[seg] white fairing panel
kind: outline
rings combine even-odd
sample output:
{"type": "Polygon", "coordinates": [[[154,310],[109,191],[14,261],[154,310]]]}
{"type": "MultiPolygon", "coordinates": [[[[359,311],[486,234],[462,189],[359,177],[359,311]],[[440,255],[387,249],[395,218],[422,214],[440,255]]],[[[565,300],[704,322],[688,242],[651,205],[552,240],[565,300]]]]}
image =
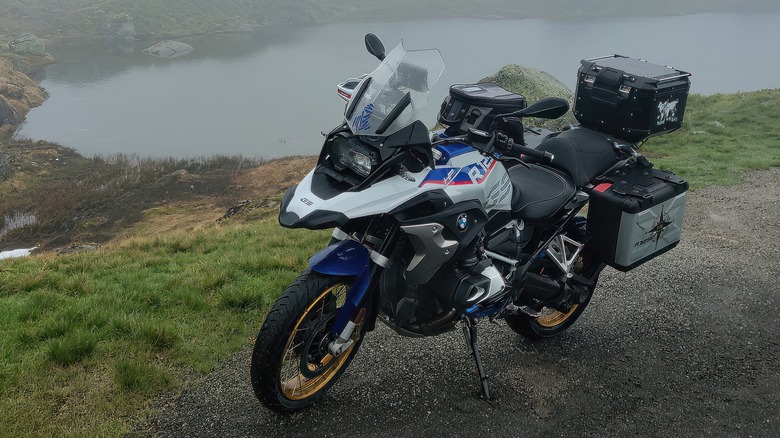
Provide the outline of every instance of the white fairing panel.
{"type": "MultiPolygon", "coordinates": [[[[317,210],[322,210],[340,212],[350,219],[374,215],[388,212],[405,201],[417,195],[420,191],[416,184],[399,176],[383,180],[360,192],[345,192],[325,201],[311,192],[312,171],[303,179],[296,190],[295,197],[287,207],[287,212],[292,212],[302,218],[317,210]]],[[[426,172],[422,172],[418,174],[408,174],[417,180],[426,172]]]]}
{"type": "Polygon", "coordinates": [[[426,168],[418,173],[407,173],[403,176],[395,176],[378,182],[360,192],[345,192],[327,200],[317,197],[311,189],[313,169],[300,183],[286,210],[302,218],[318,210],[343,213],[349,219],[371,216],[386,213],[426,191],[443,189],[454,203],[477,199],[482,204],[486,211],[510,209],[512,185],[507,172],[500,162],[490,157],[485,157],[472,148],[461,145],[458,155],[440,164],[434,169],[426,168]]]}

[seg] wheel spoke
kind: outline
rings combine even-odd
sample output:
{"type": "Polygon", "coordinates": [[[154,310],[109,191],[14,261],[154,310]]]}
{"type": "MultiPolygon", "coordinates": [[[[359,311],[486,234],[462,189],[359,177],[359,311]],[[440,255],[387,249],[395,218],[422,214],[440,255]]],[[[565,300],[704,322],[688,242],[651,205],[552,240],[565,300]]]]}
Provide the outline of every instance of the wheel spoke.
{"type": "Polygon", "coordinates": [[[574,312],[578,306],[577,304],[573,304],[568,312],[564,313],[555,309],[545,308],[543,310],[544,314],[538,318],[536,320],[538,324],[544,327],[553,327],[562,323],[568,319],[574,312]]]}

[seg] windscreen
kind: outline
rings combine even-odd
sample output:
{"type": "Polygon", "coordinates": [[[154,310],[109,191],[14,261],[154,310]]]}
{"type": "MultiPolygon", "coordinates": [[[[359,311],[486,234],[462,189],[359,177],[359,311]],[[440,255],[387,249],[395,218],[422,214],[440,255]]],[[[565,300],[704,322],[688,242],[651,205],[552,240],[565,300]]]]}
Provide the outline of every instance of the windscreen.
{"type": "Polygon", "coordinates": [[[387,136],[414,122],[421,117],[420,109],[426,106],[429,102],[428,96],[431,89],[439,79],[444,69],[444,62],[439,51],[435,49],[405,51],[402,42],[389,53],[376,70],[363,79],[356,89],[352,99],[359,99],[358,102],[349,102],[346,120],[352,132],[357,135],[387,136]],[[359,92],[368,80],[368,84],[362,93],[359,92]]]}

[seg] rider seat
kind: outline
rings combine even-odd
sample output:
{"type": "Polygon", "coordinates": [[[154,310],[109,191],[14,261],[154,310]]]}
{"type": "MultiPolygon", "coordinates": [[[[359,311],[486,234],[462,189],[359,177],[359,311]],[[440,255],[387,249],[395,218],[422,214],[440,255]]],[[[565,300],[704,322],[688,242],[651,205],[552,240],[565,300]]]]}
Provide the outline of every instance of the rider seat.
{"type": "Polygon", "coordinates": [[[558,171],[534,164],[529,163],[525,165],[517,165],[509,169],[508,173],[513,186],[511,205],[513,216],[530,223],[539,223],[551,218],[575,195],[575,187],[570,177],[558,171]]]}
{"type": "Polygon", "coordinates": [[[572,177],[576,187],[583,187],[595,178],[610,169],[619,159],[612,142],[605,135],[595,131],[583,128],[574,128],[562,132],[557,135],[546,138],[537,148],[538,150],[553,153],[554,159],[549,165],[564,171],[572,177]]]}

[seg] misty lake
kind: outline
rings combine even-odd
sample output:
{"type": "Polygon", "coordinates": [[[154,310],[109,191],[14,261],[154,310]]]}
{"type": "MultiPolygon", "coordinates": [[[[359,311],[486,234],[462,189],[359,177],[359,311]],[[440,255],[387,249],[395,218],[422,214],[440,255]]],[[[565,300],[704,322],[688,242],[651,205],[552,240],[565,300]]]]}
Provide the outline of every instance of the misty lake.
{"type": "Polygon", "coordinates": [[[143,156],[209,156],[221,154],[271,158],[280,156],[317,154],[322,142],[321,131],[328,131],[340,122],[344,105],[335,92],[337,82],[371,71],[378,62],[364,49],[363,34],[373,32],[381,37],[389,51],[402,38],[407,49],[438,47],[447,66],[433,93],[426,124],[431,125],[450,84],[475,82],[512,62],[550,72],[573,90],[580,59],[616,53],[676,67],[693,73],[692,92],[701,94],[728,93],[780,87],[780,13],[755,15],[712,14],[650,18],[615,18],[599,20],[478,20],[458,19],[380,23],[344,23],[311,27],[281,27],[264,29],[257,33],[206,37],[186,41],[194,46],[193,52],[175,59],[159,59],[140,53],[148,44],[139,42],[125,50],[77,49],[51,51],[59,63],[47,67],[42,85],[50,94],[48,101],[30,112],[17,137],[54,141],[73,148],[85,155],[125,153],[143,156]]]}

